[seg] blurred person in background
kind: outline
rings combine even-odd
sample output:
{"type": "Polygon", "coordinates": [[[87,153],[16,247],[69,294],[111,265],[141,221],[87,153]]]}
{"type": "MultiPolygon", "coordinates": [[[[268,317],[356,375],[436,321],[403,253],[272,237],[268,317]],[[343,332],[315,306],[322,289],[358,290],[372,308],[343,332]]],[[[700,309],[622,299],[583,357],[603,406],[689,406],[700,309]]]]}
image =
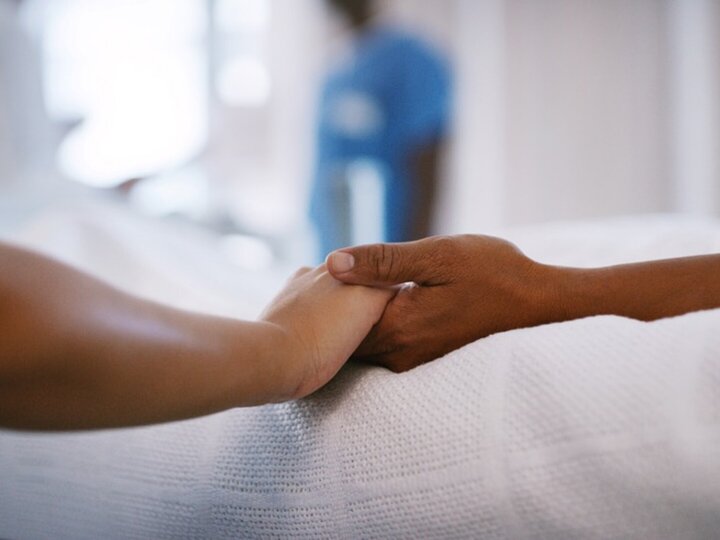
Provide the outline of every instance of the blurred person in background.
{"type": "Polygon", "coordinates": [[[43,95],[40,54],[21,24],[21,0],[0,0],[0,226],[8,224],[42,202],[50,199],[56,190],[55,153],[61,134],[58,126],[53,125],[46,112],[43,95]]]}
{"type": "Polygon", "coordinates": [[[352,33],[351,46],[342,63],[328,73],[323,85],[317,121],[317,153],[310,214],[319,236],[320,257],[324,258],[329,252],[352,243],[353,233],[350,223],[351,166],[361,160],[372,163],[381,179],[384,207],[380,213],[384,220],[383,240],[390,242],[408,241],[428,236],[438,178],[439,157],[449,124],[451,93],[451,78],[448,66],[439,53],[421,39],[402,30],[376,23],[377,6],[373,0],[326,0],[332,9],[346,20],[352,33]]]}

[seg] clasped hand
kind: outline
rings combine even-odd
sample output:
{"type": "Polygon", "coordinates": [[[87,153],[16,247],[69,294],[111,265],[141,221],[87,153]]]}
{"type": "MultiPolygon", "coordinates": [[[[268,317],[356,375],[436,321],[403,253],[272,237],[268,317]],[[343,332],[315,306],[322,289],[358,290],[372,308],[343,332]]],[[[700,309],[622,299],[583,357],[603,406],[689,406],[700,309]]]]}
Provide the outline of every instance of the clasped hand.
{"type": "Polygon", "coordinates": [[[290,370],[293,387],[291,397],[301,397],[314,391],[330,380],[350,356],[400,372],[437,358],[470,342],[493,333],[544,322],[542,309],[552,291],[547,276],[550,269],[531,260],[509,242],[489,236],[463,235],[448,237],[433,237],[409,243],[368,245],[344,249],[329,255],[327,264],[314,269],[301,269],[263,314],[262,319],[280,327],[293,345],[291,355],[295,360],[290,370]],[[294,373],[294,368],[302,369],[302,373],[294,373]]]}
{"type": "Polygon", "coordinates": [[[545,309],[553,292],[548,276],[552,269],[531,260],[512,244],[499,238],[475,235],[439,236],[408,243],[367,245],[337,251],[328,256],[327,267],[335,278],[346,283],[380,287],[403,284],[388,304],[382,317],[355,352],[354,357],[400,372],[437,358],[472,341],[500,331],[539,324],[547,320],[545,309]]]}

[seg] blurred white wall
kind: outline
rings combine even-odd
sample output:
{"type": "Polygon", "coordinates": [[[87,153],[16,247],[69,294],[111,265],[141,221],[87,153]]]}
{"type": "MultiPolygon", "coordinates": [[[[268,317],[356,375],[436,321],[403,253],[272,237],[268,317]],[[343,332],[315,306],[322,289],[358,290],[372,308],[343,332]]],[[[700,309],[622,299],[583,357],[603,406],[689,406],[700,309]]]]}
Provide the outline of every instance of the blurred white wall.
{"type": "Polygon", "coordinates": [[[670,90],[672,102],[671,120],[669,124],[674,188],[674,203],[677,209],[686,212],[717,215],[720,211],[720,3],[716,0],[669,0],[667,14],[669,25],[669,36],[670,90]]]}
{"type": "Polygon", "coordinates": [[[439,226],[445,231],[473,230],[500,225],[645,212],[678,211],[717,213],[719,206],[718,130],[720,126],[718,76],[720,62],[718,1],[712,0],[614,0],[592,1],[560,0],[459,0],[456,4],[456,56],[459,78],[457,138],[454,156],[454,191],[439,226]]]}
{"type": "Polygon", "coordinates": [[[509,223],[593,217],[611,214],[670,210],[666,117],[668,102],[665,80],[666,76],[663,5],[655,0],[606,0],[599,2],[510,0],[506,5],[505,103],[506,107],[505,169],[507,182],[502,204],[506,209],[504,217],[509,223]]]}
{"type": "MultiPolygon", "coordinates": [[[[653,212],[717,213],[720,208],[719,128],[720,1],[705,0],[387,0],[384,18],[413,27],[448,52],[456,68],[457,97],[454,137],[448,152],[447,173],[436,223],[438,232],[480,231],[506,225],[653,212]]],[[[314,59],[319,56],[312,48],[324,45],[315,38],[301,45],[314,59]]],[[[307,93],[307,79],[298,71],[296,80],[307,93]]]]}

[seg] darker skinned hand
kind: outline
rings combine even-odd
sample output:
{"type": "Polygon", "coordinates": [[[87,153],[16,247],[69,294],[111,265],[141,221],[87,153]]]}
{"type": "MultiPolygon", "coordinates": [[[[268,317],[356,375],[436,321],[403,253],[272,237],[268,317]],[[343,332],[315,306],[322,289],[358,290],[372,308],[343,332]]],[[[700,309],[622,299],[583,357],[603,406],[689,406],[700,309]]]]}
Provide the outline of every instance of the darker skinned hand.
{"type": "Polygon", "coordinates": [[[432,237],[413,242],[393,244],[378,244],[345,248],[328,256],[328,269],[335,278],[346,283],[383,287],[403,284],[388,305],[381,319],[356,351],[354,357],[398,372],[405,371],[439,357],[466,344],[494,333],[548,322],[544,307],[549,302],[551,268],[537,263],[525,256],[516,246],[499,238],[476,235],[432,237]]]}

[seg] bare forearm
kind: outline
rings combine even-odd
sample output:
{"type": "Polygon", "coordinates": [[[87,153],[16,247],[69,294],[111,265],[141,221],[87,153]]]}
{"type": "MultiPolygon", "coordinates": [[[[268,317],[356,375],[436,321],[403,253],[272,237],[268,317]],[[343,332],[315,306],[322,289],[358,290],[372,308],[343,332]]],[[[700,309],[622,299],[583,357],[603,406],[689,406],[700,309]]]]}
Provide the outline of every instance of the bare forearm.
{"type": "Polygon", "coordinates": [[[701,256],[662,260],[592,269],[551,268],[554,301],[549,303],[551,320],[566,320],[601,314],[613,314],[648,321],[695,311],[720,307],[720,255],[701,256]]]}
{"type": "Polygon", "coordinates": [[[432,217],[439,175],[439,158],[441,146],[439,141],[434,141],[419,149],[412,157],[411,166],[415,174],[415,184],[413,188],[413,215],[411,235],[413,240],[426,237],[431,234],[432,217]]]}
{"type": "Polygon", "coordinates": [[[0,333],[0,426],[30,429],[77,429],[134,425],[189,418],[242,405],[252,405],[286,397],[272,394],[270,388],[284,388],[276,379],[283,375],[270,360],[279,341],[278,330],[271,324],[245,322],[185,312],[132,297],[58,263],[21,251],[4,251],[0,273],[0,290],[4,291],[0,333]]]}
{"type": "Polygon", "coordinates": [[[133,332],[90,328],[104,344],[66,340],[64,353],[32,360],[37,368],[3,382],[0,400],[0,425],[25,429],[84,429],[148,424],[184,419],[221,411],[232,407],[265,403],[282,397],[269,394],[270,382],[263,359],[269,357],[259,344],[255,344],[256,355],[249,353],[261,330],[259,323],[239,323],[210,320],[199,322],[193,330],[207,334],[204,339],[139,335],[133,332]],[[233,347],[234,340],[243,340],[245,347],[233,347]]]}

